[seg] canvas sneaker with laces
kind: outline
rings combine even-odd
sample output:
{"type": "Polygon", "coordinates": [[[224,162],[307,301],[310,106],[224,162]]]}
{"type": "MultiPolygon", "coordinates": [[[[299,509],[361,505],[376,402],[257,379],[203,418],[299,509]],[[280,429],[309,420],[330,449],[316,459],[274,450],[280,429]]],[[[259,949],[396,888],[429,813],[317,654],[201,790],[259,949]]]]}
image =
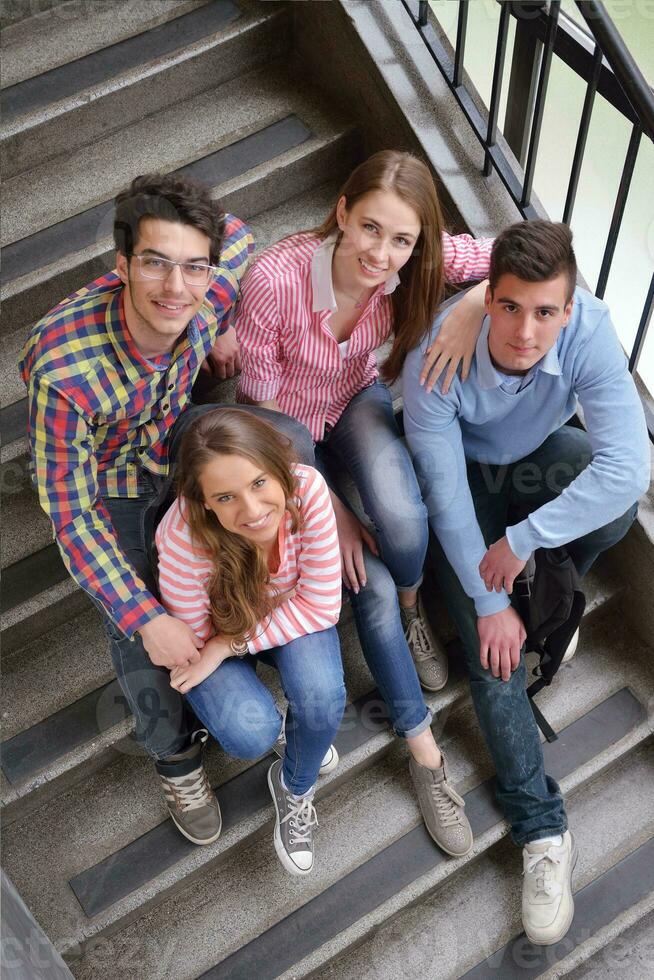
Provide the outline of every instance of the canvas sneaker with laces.
{"type": "Polygon", "coordinates": [[[473,845],[473,836],[469,822],[464,812],[465,802],[447,782],[444,757],[440,769],[430,769],[419,764],[410,757],[410,773],[417,793],[419,805],[428,832],[437,845],[450,856],[461,857],[469,853],[473,845]]]}
{"type": "Polygon", "coordinates": [[[156,768],[159,776],[170,815],[176,826],[186,838],[196,844],[203,845],[212,843],[219,838],[221,830],[221,815],[218,801],[210,785],[202,763],[202,751],[208,737],[208,732],[203,729],[193,734],[191,746],[183,751],[156,762],[156,768]]]}
{"type": "Polygon", "coordinates": [[[274,833],[274,844],[277,855],[285,870],[294,875],[305,875],[310,873],[313,867],[313,827],[318,823],[315,809],[312,802],[313,792],[297,799],[283,787],[281,780],[282,760],[275,760],[268,771],[268,782],[276,813],[274,833]]]}
{"type": "Polygon", "coordinates": [[[401,619],[405,637],[412,657],[421,686],[426,690],[432,692],[439,691],[446,685],[448,677],[448,661],[446,652],[434,634],[425,613],[420,594],[418,593],[416,609],[410,611],[400,605],[401,619]]]}
{"type": "Polygon", "coordinates": [[[577,860],[577,850],[571,833],[567,830],[563,835],[563,843],[558,846],[548,841],[529,843],[523,848],[523,866],[522,919],[527,938],[535,945],[548,945],[558,943],[568,932],[574,916],[574,903],[572,893],[572,873],[577,860]]]}
{"type": "MultiPolygon", "coordinates": [[[[330,745],[322,760],[319,770],[319,775],[325,775],[331,772],[337,767],[339,760],[339,755],[334,745],[330,745]]],[[[283,725],[281,732],[273,747],[273,751],[282,759],[284,758],[286,743],[286,739],[284,727],[283,725]]]]}

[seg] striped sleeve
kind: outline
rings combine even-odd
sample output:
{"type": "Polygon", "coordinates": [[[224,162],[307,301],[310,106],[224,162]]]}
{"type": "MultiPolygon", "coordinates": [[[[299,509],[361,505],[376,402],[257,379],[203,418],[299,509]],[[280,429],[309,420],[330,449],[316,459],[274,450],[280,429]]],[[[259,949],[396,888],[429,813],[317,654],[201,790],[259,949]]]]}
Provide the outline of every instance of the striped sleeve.
{"type": "Polygon", "coordinates": [[[451,236],[444,231],[442,239],[444,276],[447,282],[459,283],[474,279],[484,279],[488,274],[489,270],[490,256],[494,240],[490,238],[483,238],[477,239],[467,234],[451,236]]]}
{"type": "Polygon", "coordinates": [[[300,491],[302,526],[297,533],[297,582],[290,598],[273,610],[270,618],[248,643],[250,652],[255,653],[290,642],[298,637],[321,631],[337,623],[341,606],[341,570],[340,553],[334,513],[326,483],[318,471],[309,467],[298,467],[298,472],[307,476],[300,491]]]}
{"type": "Polygon", "coordinates": [[[238,394],[258,402],[274,399],[280,389],[284,372],[281,339],[282,326],[273,289],[263,273],[256,264],[248,272],[242,283],[241,294],[236,310],[235,327],[241,352],[241,373],[238,385],[238,394]]]}
{"type": "Polygon", "coordinates": [[[159,588],[162,602],[169,613],[187,624],[200,640],[205,641],[216,632],[212,622],[208,586],[212,570],[211,560],[195,553],[190,531],[181,511],[179,500],[175,500],[156,530],[156,542],[158,554],[159,588]]]}

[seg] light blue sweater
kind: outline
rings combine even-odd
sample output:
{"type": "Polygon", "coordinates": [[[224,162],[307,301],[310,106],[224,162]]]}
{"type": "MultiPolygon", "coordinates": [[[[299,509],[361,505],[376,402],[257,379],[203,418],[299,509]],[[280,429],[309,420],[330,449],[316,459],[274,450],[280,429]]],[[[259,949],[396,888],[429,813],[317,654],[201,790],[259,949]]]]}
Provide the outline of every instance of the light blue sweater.
{"type": "Polygon", "coordinates": [[[478,615],[491,615],[509,606],[507,593],[488,592],[477,568],[487,550],[476,517],[466,474],[466,459],[493,464],[510,464],[532,453],[581,406],[593,454],[588,467],[554,500],[534,511],[526,520],[506,529],[509,545],[518,558],[526,560],[535,548],[561,546],[590,532],[622,515],[650,485],[650,450],[643,410],[606,305],[584,289],[576,288],[572,316],[553,347],[523,379],[507,378],[494,368],[488,350],[489,316],[484,321],[468,380],[462,383],[458,374],[445,397],[438,386],[429,394],[418,383],[426,345],[434,338],[453,303],[438,314],[429,337],[408,355],[403,372],[404,423],[407,440],[418,470],[427,482],[422,486],[430,523],[467,594],[474,600],[478,615]]]}

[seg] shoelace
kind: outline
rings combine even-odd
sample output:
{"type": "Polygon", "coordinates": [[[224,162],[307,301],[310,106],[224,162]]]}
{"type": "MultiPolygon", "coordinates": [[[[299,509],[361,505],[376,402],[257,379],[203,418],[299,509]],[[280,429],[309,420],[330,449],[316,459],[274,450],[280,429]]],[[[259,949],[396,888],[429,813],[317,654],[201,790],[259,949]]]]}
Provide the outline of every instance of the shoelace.
{"type": "Polygon", "coordinates": [[[173,777],[166,777],[165,782],[169,785],[177,806],[182,810],[190,810],[197,809],[211,804],[211,790],[204,769],[201,768],[185,776],[173,777]]]}
{"type": "Polygon", "coordinates": [[[410,621],[405,634],[406,639],[413,652],[414,659],[420,661],[431,659],[433,651],[424,623],[421,617],[416,617],[410,621]]]}
{"type": "Polygon", "coordinates": [[[554,866],[562,863],[561,859],[551,848],[543,853],[528,854],[523,874],[533,874],[535,871],[536,894],[543,893],[549,897],[557,893],[559,889],[557,883],[552,880],[554,866]]]}
{"type": "Polygon", "coordinates": [[[443,826],[451,826],[460,823],[460,814],[457,809],[457,807],[465,808],[465,802],[448,783],[444,781],[439,783],[432,782],[431,787],[431,791],[435,801],[440,820],[443,826]]]}
{"type": "Polygon", "coordinates": [[[286,795],[286,800],[289,807],[289,811],[281,822],[289,821],[289,836],[292,844],[306,843],[310,845],[311,837],[311,827],[318,824],[317,814],[310,797],[305,797],[299,800],[294,800],[292,796],[286,795]]]}

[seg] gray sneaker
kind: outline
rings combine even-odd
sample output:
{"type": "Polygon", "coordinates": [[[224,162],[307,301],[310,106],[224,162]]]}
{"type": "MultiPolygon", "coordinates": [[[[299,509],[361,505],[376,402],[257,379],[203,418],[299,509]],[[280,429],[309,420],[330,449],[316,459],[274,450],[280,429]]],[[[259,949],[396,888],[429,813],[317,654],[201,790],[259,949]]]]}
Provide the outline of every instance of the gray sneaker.
{"type": "Polygon", "coordinates": [[[202,749],[208,737],[207,730],[201,730],[193,735],[193,744],[186,750],[156,762],[156,768],[160,779],[171,818],[181,833],[192,842],[201,845],[213,843],[219,837],[221,830],[221,815],[219,805],[202,764],[202,749]]]}
{"type": "MultiPolygon", "coordinates": [[[[324,756],[320,766],[318,775],[325,775],[331,772],[337,767],[339,760],[338,753],[334,745],[330,745],[324,756]]],[[[280,735],[273,746],[273,750],[282,761],[285,754],[286,738],[283,726],[280,735]]]]}
{"type": "Polygon", "coordinates": [[[464,813],[465,802],[448,783],[445,771],[445,759],[440,769],[432,770],[422,766],[410,757],[410,772],[417,794],[421,812],[430,836],[448,855],[461,857],[469,853],[473,845],[473,837],[471,827],[464,813]]]}
{"type": "Polygon", "coordinates": [[[282,760],[275,760],[268,771],[268,782],[276,812],[276,819],[274,833],[274,844],[277,855],[285,870],[294,875],[306,875],[313,869],[313,848],[312,829],[317,823],[317,815],[312,803],[313,793],[295,801],[292,794],[282,787],[281,780],[282,760]]]}
{"type": "Polygon", "coordinates": [[[449,666],[446,653],[440,642],[435,636],[425,614],[420,594],[418,594],[416,613],[408,612],[400,606],[401,618],[404,633],[416,670],[421,686],[426,690],[432,692],[441,690],[447,683],[449,666]]]}

